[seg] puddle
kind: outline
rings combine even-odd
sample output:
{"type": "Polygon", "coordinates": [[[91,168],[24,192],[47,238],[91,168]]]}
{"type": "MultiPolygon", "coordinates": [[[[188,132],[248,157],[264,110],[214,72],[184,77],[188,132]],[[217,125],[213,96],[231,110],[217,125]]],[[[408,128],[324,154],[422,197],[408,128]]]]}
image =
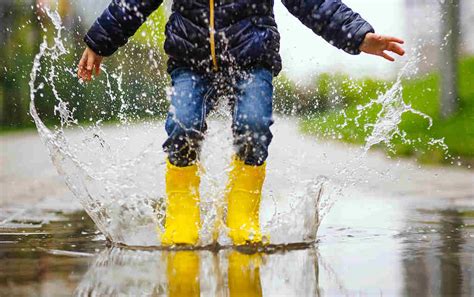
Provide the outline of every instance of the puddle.
{"type": "Polygon", "coordinates": [[[181,296],[311,296],[355,295],[470,296],[474,291],[474,274],[472,267],[474,248],[474,209],[470,198],[462,200],[430,200],[430,208],[426,208],[425,200],[421,199],[368,197],[360,196],[338,202],[321,225],[318,243],[303,249],[261,253],[245,253],[230,249],[190,251],[133,250],[110,246],[83,211],[69,212],[24,210],[12,218],[12,212],[20,210],[2,210],[0,232],[0,292],[6,296],[37,295],[59,296],[66,295],[87,296],[150,295],[181,296]]]}
{"type": "MultiPolygon", "coordinates": [[[[26,295],[42,295],[115,296],[119,295],[216,296],[248,296],[441,295],[474,295],[473,270],[474,223],[471,182],[467,173],[455,173],[464,176],[458,180],[453,173],[438,178],[436,187],[431,176],[418,169],[412,170],[370,157],[367,151],[373,145],[390,142],[394,136],[404,137],[398,126],[404,113],[409,112],[430,119],[405,104],[402,95],[401,78],[416,70],[416,57],[403,69],[394,85],[359,111],[380,106],[377,121],[365,127],[372,131],[365,148],[352,152],[348,149],[328,149],[314,140],[301,136],[293,119],[278,120],[274,127],[275,134],[261,206],[262,233],[269,234],[272,244],[307,243],[306,248],[250,253],[231,249],[182,251],[124,249],[111,244],[106,238],[117,244],[154,247],[161,245],[156,231],[163,229],[164,173],[165,157],[160,147],[165,137],[162,122],[148,121],[134,125],[126,111],[131,105],[124,100],[129,94],[122,87],[122,74],[105,69],[101,83],[107,96],[88,98],[87,105],[96,102],[121,102],[116,126],[104,126],[102,119],[89,126],[80,126],[74,116],[74,106],[69,104],[77,98],[74,90],[60,94],[56,92],[57,72],[76,73],[61,62],[72,48],[63,43],[63,26],[58,13],[46,11],[54,26],[54,45],[45,38],[33,63],[30,85],[31,114],[54,165],[85,211],[58,208],[1,209],[0,214],[0,293],[7,296],[26,295]],[[49,128],[43,123],[34,105],[51,90],[56,101],[55,111],[61,123],[59,127],[49,128]],[[356,192],[364,186],[387,193],[379,197],[356,192]],[[456,197],[468,197],[463,200],[439,196],[446,187],[456,197]],[[439,187],[439,180],[457,180],[460,184],[439,187]],[[466,192],[468,196],[459,196],[458,190],[466,192]],[[435,191],[439,198],[430,196],[435,191]]],[[[211,232],[222,217],[216,213],[221,204],[231,155],[230,117],[218,108],[203,146],[201,196],[201,208],[204,215],[200,245],[229,243],[223,228],[216,240],[211,232]]]]}
{"type": "MultiPolygon", "coordinates": [[[[109,69],[103,67],[103,75],[98,81],[98,96],[81,96],[88,87],[59,92],[60,79],[56,73],[68,73],[76,79],[76,71],[68,64],[62,62],[75,50],[66,37],[67,31],[58,12],[45,8],[44,12],[51,24],[51,29],[54,39],[49,41],[45,36],[34,59],[30,76],[30,113],[36,125],[39,134],[59,174],[98,228],[109,240],[123,245],[156,247],[161,245],[161,236],[156,236],[157,230],[162,234],[164,230],[166,199],[164,178],[166,157],[161,145],[167,139],[162,122],[141,116],[137,111],[141,108],[131,103],[133,89],[126,84],[127,71],[122,72],[122,67],[109,69]],[[54,113],[58,118],[60,125],[50,128],[44,123],[36,107],[45,95],[55,101],[54,113]],[[94,105],[103,117],[86,125],[75,114],[75,103],[94,105]],[[118,103],[117,110],[117,123],[105,126],[107,112],[98,106],[118,103]]],[[[344,193],[349,186],[365,183],[372,169],[364,167],[370,147],[382,143],[389,144],[396,135],[404,141],[404,133],[399,127],[404,114],[411,113],[422,117],[431,122],[428,116],[412,108],[403,97],[403,79],[417,73],[420,55],[414,54],[399,73],[396,80],[388,90],[366,104],[358,107],[359,117],[375,108],[379,108],[376,121],[360,127],[370,132],[364,148],[347,160],[348,150],[342,152],[343,158],[326,158],[326,150],[314,149],[314,141],[308,141],[298,131],[297,119],[278,120],[272,130],[276,137],[272,139],[264,187],[262,191],[260,223],[263,236],[273,245],[288,244],[314,243],[319,225],[332,206],[344,193]],[[323,162],[331,168],[330,172],[320,169],[323,162]]],[[[201,228],[197,245],[231,245],[224,223],[226,219],[225,186],[231,169],[229,165],[234,153],[231,128],[232,114],[228,103],[235,99],[233,93],[226,91],[219,95],[219,103],[209,115],[209,128],[202,146],[199,159],[201,228]]],[[[374,172],[385,179],[392,166],[374,172]]],[[[153,77],[153,83],[166,81],[164,77],[153,77]]],[[[218,84],[228,82],[216,80],[218,84]]],[[[168,94],[176,91],[170,88],[168,94]]]]}

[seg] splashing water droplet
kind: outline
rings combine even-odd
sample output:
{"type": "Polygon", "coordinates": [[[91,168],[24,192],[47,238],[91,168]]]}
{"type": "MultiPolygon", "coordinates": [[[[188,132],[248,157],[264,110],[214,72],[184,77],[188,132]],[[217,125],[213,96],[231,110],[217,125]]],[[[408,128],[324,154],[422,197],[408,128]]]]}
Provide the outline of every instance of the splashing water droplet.
{"type": "MultiPolygon", "coordinates": [[[[67,99],[55,86],[62,72],[74,75],[73,71],[63,65],[62,60],[71,50],[64,43],[61,20],[57,12],[46,11],[54,26],[56,34],[52,46],[44,39],[34,60],[30,78],[30,111],[42,140],[48,149],[51,159],[71,190],[102,233],[113,242],[138,246],[155,246],[160,244],[160,233],[164,230],[165,192],[164,178],[166,157],[160,146],[165,138],[163,123],[157,120],[143,120],[133,114],[137,107],[131,99],[132,95],[145,100],[154,100],[149,93],[128,91],[126,82],[128,73],[124,68],[110,69],[102,68],[104,77],[96,83],[102,87],[104,98],[89,98],[80,104],[95,104],[95,99],[119,104],[115,115],[119,123],[105,124],[106,116],[88,126],[75,119],[75,110],[72,104],[77,98],[67,99]],[[56,101],[55,115],[59,117],[59,127],[50,130],[41,120],[35,107],[35,100],[42,100],[38,94],[47,86],[56,101]]],[[[299,242],[315,242],[318,228],[321,221],[338,199],[345,195],[344,190],[349,186],[365,182],[359,171],[365,169],[360,161],[363,155],[337,166],[328,161],[336,173],[332,178],[322,176],[314,171],[325,159],[325,152],[318,153],[313,150],[313,143],[298,134],[293,120],[277,119],[275,137],[270,156],[262,200],[260,220],[264,236],[273,244],[285,244],[299,242]]],[[[232,153],[231,115],[228,106],[229,97],[223,96],[211,117],[205,141],[202,146],[200,201],[202,226],[200,236],[200,245],[213,244],[217,233],[217,242],[223,245],[230,244],[225,225],[225,207],[224,194],[232,153]]],[[[359,108],[359,114],[377,105],[380,109],[375,122],[367,124],[365,128],[371,130],[364,147],[365,153],[374,145],[381,143],[389,145],[392,138],[397,135],[403,138],[403,132],[398,128],[404,113],[410,112],[423,117],[431,124],[431,118],[413,108],[402,99],[402,78],[415,72],[415,61],[410,61],[402,70],[395,83],[388,91],[359,108]]],[[[157,87],[163,87],[166,81],[164,77],[150,78],[157,87]]],[[[146,114],[158,114],[152,107],[143,109],[146,114]]],[[[431,145],[443,146],[442,140],[432,140],[431,145]]],[[[98,114],[107,114],[97,103],[98,114]]],[[[335,104],[341,101],[339,95],[335,93],[335,104]]],[[[288,111],[295,110],[298,106],[292,106],[288,111]]]]}

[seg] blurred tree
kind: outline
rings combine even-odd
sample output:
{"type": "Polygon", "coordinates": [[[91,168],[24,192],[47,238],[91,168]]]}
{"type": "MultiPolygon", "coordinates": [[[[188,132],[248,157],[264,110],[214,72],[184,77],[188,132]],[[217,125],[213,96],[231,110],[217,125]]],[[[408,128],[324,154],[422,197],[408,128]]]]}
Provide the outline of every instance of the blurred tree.
{"type": "Polygon", "coordinates": [[[460,5],[459,0],[446,0],[441,2],[442,25],[441,31],[441,40],[443,43],[441,47],[440,59],[441,81],[441,89],[440,116],[444,118],[448,117],[456,111],[458,106],[458,58],[460,34],[460,5]]]}
{"type": "Polygon", "coordinates": [[[37,49],[39,40],[40,30],[36,17],[30,7],[35,4],[35,0],[16,1],[10,0],[0,2],[0,43],[0,121],[0,126],[19,126],[31,124],[31,121],[27,114],[28,106],[28,72],[31,67],[32,60],[31,56],[37,49]]]}
{"type": "MultiPolygon", "coordinates": [[[[28,113],[29,103],[29,78],[33,60],[43,36],[47,37],[48,41],[52,43],[55,30],[43,7],[59,11],[65,29],[62,38],[69,51],[56,64],[60,72],[55,81],[55,85],[61,97],[70,103],[70,107],[75,110],[74,115],[79,121],[115,120],[121,107],[121,102],[110,97],[105,90],[105,75],[87,85],[81,85],[74,74],[76,65],[85,46],[82,39],[89,24],[83,23],[76,7],[70,0],[0,0],[0,63],[0,130],[34,125],[28,113]]],[[[166,58],[163,50],[164,28],[166,21],[165,9],[160,9],[154,13],[126,47],[107,60],[105,67],[116,74],[123,73],[124,98],[130,108],[126,111],[140,118],[161,114],[167,109],[166,90],[168,79],[166,72],[166,58]]],[[[57,102],[52,93],[50,81],[47,83],[36,99],[36,107],[42,119],[49,124],[56,124],[58,119],[54,114],[54,106],[57,102]]],[[[44,79],[50,65],[47,59],[43,61],[40,79],[44,79]]],[[[118,89],[113,78],[113,89],[115,93],[118,89]]]]}

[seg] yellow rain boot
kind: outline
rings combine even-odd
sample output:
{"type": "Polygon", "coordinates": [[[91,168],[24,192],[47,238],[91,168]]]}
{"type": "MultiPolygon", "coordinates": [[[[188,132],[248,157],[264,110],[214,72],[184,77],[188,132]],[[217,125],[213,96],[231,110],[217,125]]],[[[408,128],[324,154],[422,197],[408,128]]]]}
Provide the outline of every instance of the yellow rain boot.
{"type": "Polygon", "coordinates": [[[260,265],[261,259],[259,254],[244,254],[236,251],[232,251],[229,257],[228,274],[229,297],[262,297],[262,290],[260,276],[260,265]]]}
{"type": "Polygon", "coordinates": [[[258,166],[247,165],[241,160],[234,158],[232,165],[232,170],[229,175],[229,182],[227,186],[227,201],[228,205],[227,212],[227,226],[229,229],[229,236],[235,245],[258,244],[262,242],[262,235],[260,230],[259,217],[259,211],[261,196],[261,191],[265,177],[265,164],[258,166]]]}
{"type": "Polygon", "coordinates": [[[169,253],[167,259],[167,267],[168,289],[168,297],[196,297],[200,296],[199,267],[199,255],[193,251],[178,251],[169,253]]]}
{"type": "Polygon", "coordinates": [[[161,244],[168,246],[177,244],[196,245],[198,241],[200,224],[199,193],[199,189],[200,179],[198,175],[198,165],[194,165],[183,167],[178,167],[173,165],[167,161],[166,184],[166,190],[167,198],[165,224],[165,231],[161,237],[161,244]]]}

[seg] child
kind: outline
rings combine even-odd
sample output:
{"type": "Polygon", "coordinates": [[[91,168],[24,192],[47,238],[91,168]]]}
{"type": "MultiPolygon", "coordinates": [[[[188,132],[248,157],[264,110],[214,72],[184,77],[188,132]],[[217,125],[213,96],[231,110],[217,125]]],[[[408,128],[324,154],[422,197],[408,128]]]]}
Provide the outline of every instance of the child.
{"type": "MultiPolygon", "coordinates": [[[[259,211],[261,192],[265,176],[265,162],[271,140],[273,78],[281,71],[281,59],[279,53],[279,35],[273,12],[273,0],[174,0],[170,17],[166,26],[164,49],[168,56],[168,71],[171,76],[173,89],[170,108],[165,126],[168,137],[163,146],[168,155],[166,178],[167,207],[166,211],[165,230],[161,237],[162,245],[188,244],[195,245],[198,241],[200,223],[198,162],[200,146],[206,130],[206,117],[218,97],[224,95],[232,95],[233,122],[232,126],[235,148],[235,153],[227,187],[227,225],[230,237],[235,245],[260,244],[262,239],[259,223],[259,211]]],[[[403,56],[404,50],[399,46],[404,42],[397,38],[375,34],[371,25],[339,0],[281,0],[287,9],[305,25],[336,47],[352,54],[363,52],[380,56],[390,61],[395,60],[385,52],[387,50],[403,56]]],[[[93,72],[98,75],[103,57],[111,55],[132,36],[151,13],[158,8],[163,0],[112,0],[112,2],[90,29],[84,39],[87,45],[79,64],[78,76],[86,81],[90,80],[93,72]]]]}

